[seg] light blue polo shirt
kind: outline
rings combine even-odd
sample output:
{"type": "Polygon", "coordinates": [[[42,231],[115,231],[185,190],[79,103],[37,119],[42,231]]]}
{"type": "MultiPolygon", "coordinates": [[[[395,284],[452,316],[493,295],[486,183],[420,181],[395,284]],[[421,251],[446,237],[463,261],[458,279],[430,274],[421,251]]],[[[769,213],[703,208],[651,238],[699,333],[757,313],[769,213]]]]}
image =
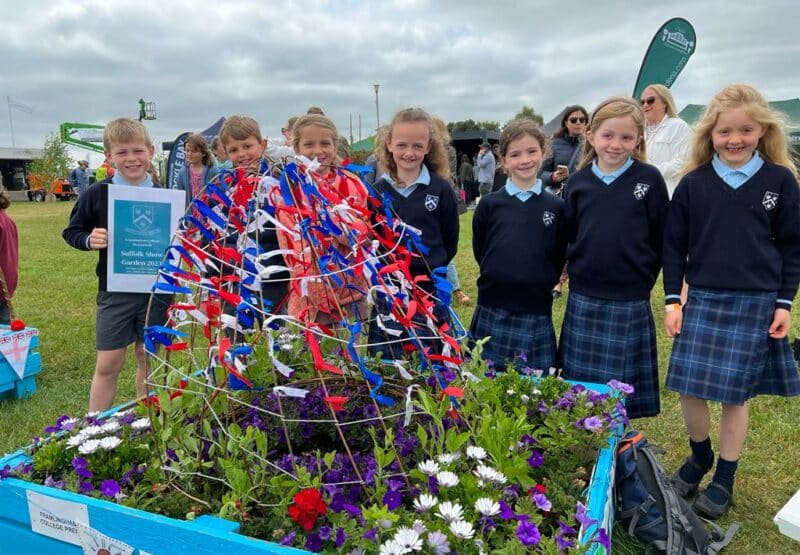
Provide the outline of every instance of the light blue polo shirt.
{"type": "Polygon", "coordinates": [[[399,194],[406,198],[408,198],[420,185],[425,186],[430,185],[431,177],[429,171],[425,165],[423,164],[419,175],[414,183],[409,184],[403,188],[396,187],[394,181],[388,173],[384,173],[381,178],[388,182],[399,194]]]}
{"type": "Polygon", "coordinates": [[[512,178],[507,178],[505,186],[505,191],[511,196],[515,197],[524,202],[531,198],[534,194],[538,196],[542,191],[542,180],[538,179],[530,189],[524,190],[515,185],[511,179],[512,178]]]}
{"type": "Polygon", "coordinates": [[[152,178],[149,174],[146,174],[144,181],[137,185],[133,185],[130,183],[122,176],[120,171],[116,171],[112,178],[112,183],[116,185],[135,186],[146,188],[151,188],[154,186],[152,178]]]}
{"type": "Polygon", "coordinates": [[[629,156],[627,160],[620,168],[609,174],[605,174],[598,166],[596,160],[593,160],[591,168],[593,173],[607,185],[612,183],[633,165],[633,158],[629,156]]]}
{"type": "Polygon", "coordinates": [[[756,150],[751,160],[739,168],[734,169],[727,165],[719,158],[718,154],[714,154],[712,161],[712,167],[719,177],[728,185],[733,189],[737,189],[746,182],[763,166],[764,161],[756,150]]]}

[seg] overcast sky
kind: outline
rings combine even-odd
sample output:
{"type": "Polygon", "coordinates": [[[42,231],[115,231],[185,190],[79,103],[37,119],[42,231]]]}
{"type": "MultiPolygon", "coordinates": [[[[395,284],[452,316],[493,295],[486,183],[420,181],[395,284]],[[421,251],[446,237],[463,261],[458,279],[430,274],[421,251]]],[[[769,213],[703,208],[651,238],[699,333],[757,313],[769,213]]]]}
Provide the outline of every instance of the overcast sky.
{"type": "Polygon", "coordinates": [[[19,147],[41,147],[44,137],[62,122],[102,123],[117,116],[138,117],[138,98],[156,102],[158,119],[147,124],[156,142],[171,140],[181,132],[203,130],[221,116],[244,112],[257,118],[267,136],[276,135],[287,116],[303,113],[309,105],[320,105],[348,137],[351,113],[356,141],[360,114],[364,138],[376,128],[375,83],[379,83],[380,117],[385,124],[397,108],[418,104],[448,121],[464,119],[508,121],[523,105],[531,105],[549,121],[567,104],[580,103],[590,110],[600,99],[615,94],[631,94],[642,58],[657,28],[670,17],[688,18],[697,32],[697,50],[672,88],[679,109],[690,103],[705,103],[722,86],[735,81],[752,83],[772,101],[800,96],[799,2],[792,0],[630,2],[626,1],[537,1],[497,2],[398,0],[387,2],[355,0],[255,1],[160,0],[38,1],[0,0],[0,146],[12,146],[6,96],[33,108],[32,114],[12,110],[15,143],[19,147]]]}

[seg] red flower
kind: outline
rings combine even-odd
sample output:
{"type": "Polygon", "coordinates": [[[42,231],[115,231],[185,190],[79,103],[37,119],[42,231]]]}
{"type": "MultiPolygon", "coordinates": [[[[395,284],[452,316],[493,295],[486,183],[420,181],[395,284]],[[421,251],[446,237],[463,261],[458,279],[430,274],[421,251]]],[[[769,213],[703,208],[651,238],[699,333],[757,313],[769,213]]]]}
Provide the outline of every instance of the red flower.
{"type": "Polygon", "coordinates": [[[327,507],[319,490],[308,488],[300,491],[293,496],[294,503],[288,507],[288,515],[296,522],[307,532],[313,529],[319,516],[326,515],[327,507]]]}
{"type": "Polygon", "coordinates": [[[13,331],[21,331],[21,330],[25,329],[26,325],[25,324],[22,320],[12,320],[10,323],[10,330],[13,331]]]}

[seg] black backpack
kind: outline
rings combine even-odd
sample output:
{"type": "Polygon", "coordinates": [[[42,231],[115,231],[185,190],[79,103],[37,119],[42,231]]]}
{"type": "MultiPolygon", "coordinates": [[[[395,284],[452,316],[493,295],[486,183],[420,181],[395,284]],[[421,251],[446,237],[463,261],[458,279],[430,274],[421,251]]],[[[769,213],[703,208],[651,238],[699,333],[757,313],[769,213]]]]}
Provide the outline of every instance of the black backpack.
{"type": "Polygon", "coordinates": [[[669,555],[714,555],[730,543],[740,524],[735,522],[726,530],[697,516],[687,501],[675,492],[656,456],[656,452],[664,452],[659,448],[649,445],[646,438],[639,432],[631,431],[621,440],[617,450],[615,476],[616,504],[616,518],[625,528],[629,534],[645,544],[648,552],[657,552],[669,555]]]}

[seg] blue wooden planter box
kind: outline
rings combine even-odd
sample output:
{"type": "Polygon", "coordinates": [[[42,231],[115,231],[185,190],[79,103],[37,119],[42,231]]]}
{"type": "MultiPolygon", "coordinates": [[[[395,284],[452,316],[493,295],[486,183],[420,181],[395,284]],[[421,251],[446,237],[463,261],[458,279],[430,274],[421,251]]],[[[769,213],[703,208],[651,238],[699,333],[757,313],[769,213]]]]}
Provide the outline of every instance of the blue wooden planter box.
{"type": "MultiPolygon", "coordinates": [[[[40,485],[13,478],[0,480],[0,554],[33,553],[40,555],[55,555],[84,554],[79,542],[72,543],[47,536],[33,530],[32,526],[61,531],[75,527],[69,518],[56,519],[55,510],[48,511],[48,507],[59,507],[59,502],[67,502],[75,510],[85,511],[86,526],[131,547],[133,551],[108,551],[112,555],[131,553],[135,555],[220,555],[231,553],[238,555],[283,555],[302,554],[308,552],[238,535],[239,524],[205,514],[192,521],[182,521],[123,506],[107,501],[40,485]]],[[[611,535],[613,521],[613,482],[616,445],[621,435],[621,429],[610,439],[609,446],[600,452],[588,489],[587,515],[600,523],[581,531],[580,538],[592,538],[600,525],[611,535]]],[[[0,459],[0,469],[7,465],[13,467],[30,459],[20,450],[0,459]]],[[[591,543],[586,553],[597,554],[605,552],[601,545],[591,543]]],[[[609,391],[606,385],[583,383],[587,387],[600,392],[609,391]]],[[[121,406],[109,410],[108,415],[126,407],[121,406]]],[[[77,528],[73,538],[80,537],[77,528]]]]}
{"type": "Polygon", "coordinates": [[[31,334],[30,343],[23,374],[21,380],[5,356],[0,355],[0,400],[11,399],[18,399],[28,397],[36,391],[36,376],[41,369],[41,357],[37,351],[39,344],[38,330],[29,327],[17,332],[11,332],[9,327],[5,325],[0,325],[0,341],[8,341],[12,335],[31,334]]]}

